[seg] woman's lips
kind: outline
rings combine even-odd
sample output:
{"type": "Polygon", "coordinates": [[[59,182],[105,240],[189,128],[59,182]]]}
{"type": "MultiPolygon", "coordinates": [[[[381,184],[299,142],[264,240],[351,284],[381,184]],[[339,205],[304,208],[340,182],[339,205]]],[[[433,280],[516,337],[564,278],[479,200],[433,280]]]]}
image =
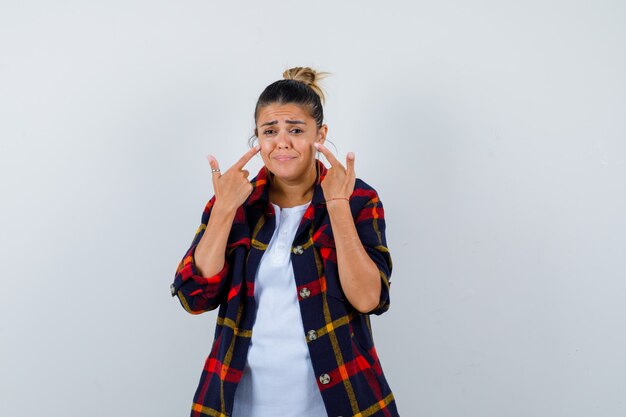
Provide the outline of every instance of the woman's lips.
{"type": "Polygon", "coordinates": [[[288,161],[296,158],[294,157],[289,157],[282,156],[273,158],[280,162],[283,162],[288,161]]]}

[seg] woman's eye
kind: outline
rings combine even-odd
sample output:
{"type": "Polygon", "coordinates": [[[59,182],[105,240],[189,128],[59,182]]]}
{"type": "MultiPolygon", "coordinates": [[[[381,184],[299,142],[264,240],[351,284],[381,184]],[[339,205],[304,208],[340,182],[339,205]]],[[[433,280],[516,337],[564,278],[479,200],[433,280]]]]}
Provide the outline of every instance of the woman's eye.
{"type": "MultiPolygon", "coordinates": [[[[268,129],[264,131],[263,130],[263,134],[267,136],[276,134],[276,131],[272,129],[268,129]]],[[[298,128],[295,128],[290,130],[290,133],[294,134],[298,134],[303,133],[303,130],[298,128]]]]}

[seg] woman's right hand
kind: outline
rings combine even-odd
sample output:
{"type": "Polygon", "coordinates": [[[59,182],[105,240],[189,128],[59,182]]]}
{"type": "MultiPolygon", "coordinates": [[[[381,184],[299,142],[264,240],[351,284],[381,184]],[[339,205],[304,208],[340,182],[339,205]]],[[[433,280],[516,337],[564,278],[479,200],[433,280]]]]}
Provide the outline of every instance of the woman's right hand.
{"type": "MultiPolygon", "coordinates": [[[[242,169],[246,164],[260,149],[260,145],[257,145],[248,151],[234,164],[226,172],[212,172],[212,180],[215,197],[215,205],[228,212],[233,212],[244,203],[254,188],[248,179],[249,171],[242,169]]],[[[219,169],[218,161],[210,154],[207,158],[212,169],[219,169]]]]}

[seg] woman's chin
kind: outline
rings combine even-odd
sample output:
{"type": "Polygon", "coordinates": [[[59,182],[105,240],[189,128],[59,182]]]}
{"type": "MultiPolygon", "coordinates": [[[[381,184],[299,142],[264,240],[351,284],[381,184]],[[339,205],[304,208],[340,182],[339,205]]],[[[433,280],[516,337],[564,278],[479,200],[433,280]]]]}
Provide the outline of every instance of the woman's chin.
{"type": "Polygon", "coordinates": [[[274,167],[270,170],[274,175],[274,177],[286,181],[292,181],[298,178],[298,172],[294,168],[286,167],[274,167]]]}
{"type": "Polygon", "coordinates": [[[273,163],[270,168],[271,172],[278,176],[287,175],[293,175],[296,171],[296,166],[291,164],[285,163],[273,163]]]}

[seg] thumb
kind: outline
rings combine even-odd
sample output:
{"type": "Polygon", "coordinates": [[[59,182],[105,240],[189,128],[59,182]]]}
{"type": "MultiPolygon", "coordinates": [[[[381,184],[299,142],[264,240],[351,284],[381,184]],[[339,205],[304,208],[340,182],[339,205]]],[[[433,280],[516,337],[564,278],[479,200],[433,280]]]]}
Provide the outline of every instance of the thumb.
{"type": "MultiPolygon", "coordinates": [[[[212,170],[217,170],[219,169],[219,165],[217,160],[211,155],[208,155],[207,158],[208,161],[212,170]]],[[[220,172],[212,172],[212,175],[215,175],[220,176],[220,172]]]]}
{"type": "MultiPolygon", "coordinates": [[[[216,181],[220,178],[221,174],[219,171],[212,171],[211,174],[211,179],[213,187],[213,191],[217,197],[218,191],[218,181],[216,181]]],[[[217,160],[211,155],[207,155],[207,159],[209,162],[211,169],[214,170],[219,169],[219,166],[217,160]]]]}

